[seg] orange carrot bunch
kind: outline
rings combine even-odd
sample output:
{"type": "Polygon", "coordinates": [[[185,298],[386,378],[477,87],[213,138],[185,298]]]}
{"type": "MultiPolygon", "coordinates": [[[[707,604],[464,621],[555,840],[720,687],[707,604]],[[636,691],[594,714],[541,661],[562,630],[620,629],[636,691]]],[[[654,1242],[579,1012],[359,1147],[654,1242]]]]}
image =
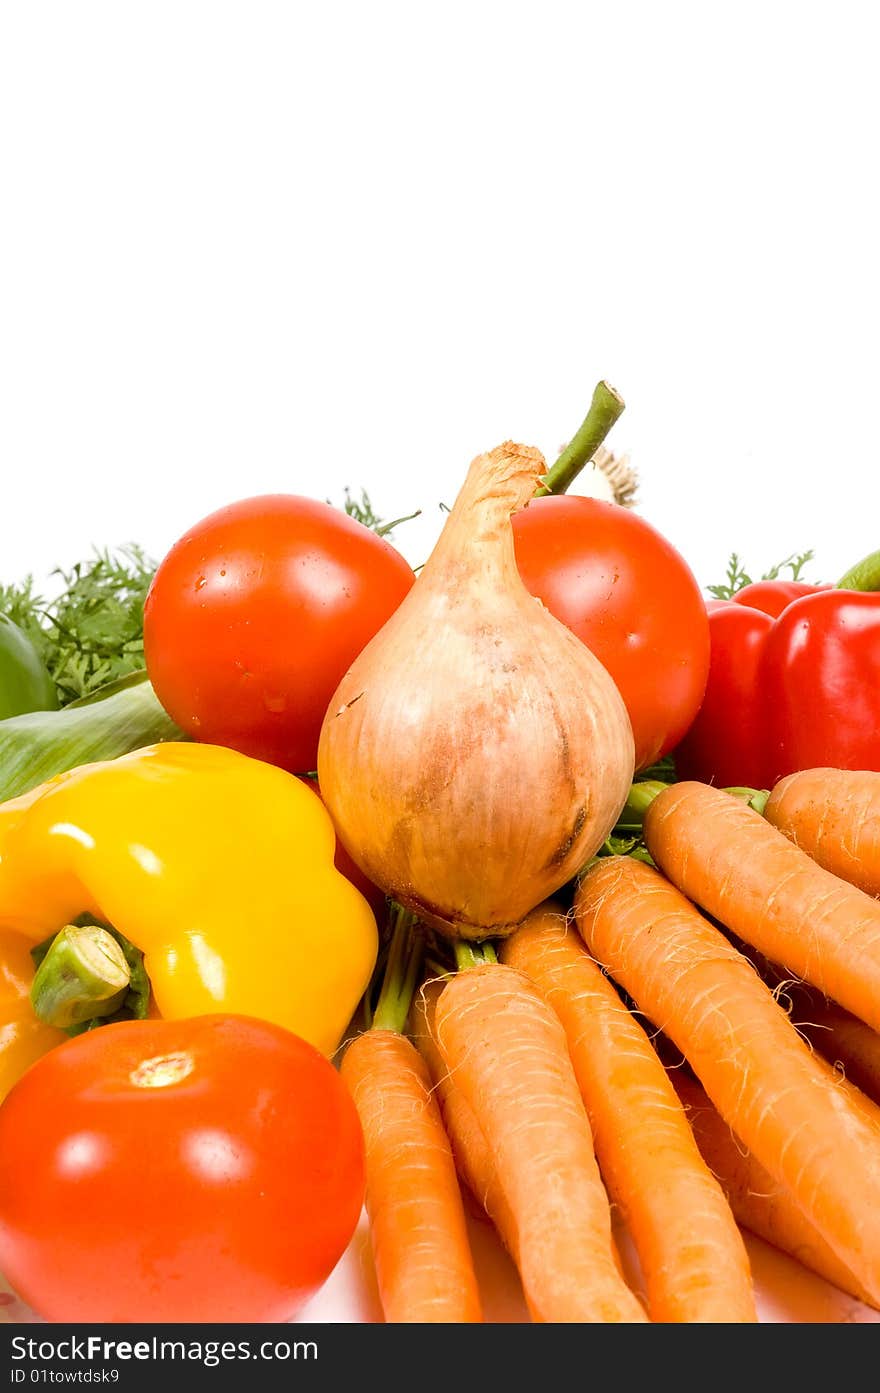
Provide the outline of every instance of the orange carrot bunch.
{"type": "Polygon", "coordinates": [[[795,1199],[811,1223],[875,1301],[880,1299],[880,1126],[873,1106],[846,1087],[812,1053],[750,962],[658,871],[639,861],[616,857],[595,867],[582,882],[576,904],[578,925],[592,953],[626,989],[646,1016],[669,1035],[685,1056],[718,1111],[763,1166],[795,1199]]]}
{"type": "Polygon", "coordinates": [[[382,990],[370,1028],[355,1037],[343,1052],[340,1069],[358,1110],[365,1140],[366,1198],[378,1285],[385,1316],[389,1322],[426,1323],[471,1323],[483,1319],[454,1160],[425,1063],[403,1030],[421,958],[421,946],[407,913],[398,910],[382,990]]]}
{"type": "Polygon", "coordinates": [[[625,1221],[637,1251],[646,1285],[649,1312],[654,1321],[683,1322],[756,1321],[753,1286],[745,1246],[721,1187],[702,1159],[681,1104],[644,1029],[600,968],[584,950],[582,941],[555,904],[540,905],[502,946],[502,960],[524,971],[557,1013],[564,1028],[579,1087],[590,1118],[599,1164],[608,1190],[625,1221]]]}
{"type": "Polygon", "coordinates": [[[855,824],[822,804],[820,770],[791,777],[763,803],[693,782],[651,787],[642,804],[644,856],[602,855],[579,877],[569,912],[556,900],[538,905],[495,951],[458,947],[457,971],[408,972],[406,991],[383,995],[373,1028],[351,1043],[342,1063],[367,1136],[368,1209],[386,1320],[481,1320],[460,1184],[486,1212],[516,1265],[532,1320],[547,1322],[754,1322],[758,1313],[743,1229],[759,1234],[856,1298],[880,1309],[880,907],[873,894],[880,785],[838,770],[828,786],[840,801],[849,787],[855,824]],[[614,1238],[618,1222],[632,1243],[638,1269],[624,1270],[614,1238]],[[672,1071],[661,1041],[679,1051],[685,1066],[672,1071]],[[810,817],[819,817],[829,837],[809,833],[810,817]],[[396,1001],[393,1031],[387,1027],[389,998],[396,1001]]]}
{"type": "Polygon", "coordinates": [[[619,1273],[614,1253],[609,1202],[596,1162],[591,1129],[558,1018],[522,973],[500,964],[485,964],[454,974],[436,1001],[432,1033],[447,1071],[480,1123],[504,1204],[513,1217],[516,1257],[526,1298],[535,1319],[556,1322],[641,1322],[646,1313],[619,1273]]]}

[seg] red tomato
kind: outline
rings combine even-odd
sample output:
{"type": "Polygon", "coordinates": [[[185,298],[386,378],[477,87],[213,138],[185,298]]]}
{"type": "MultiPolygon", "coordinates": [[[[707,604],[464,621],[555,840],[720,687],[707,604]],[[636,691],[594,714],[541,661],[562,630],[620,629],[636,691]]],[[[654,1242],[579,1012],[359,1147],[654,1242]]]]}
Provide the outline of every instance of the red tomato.
{"type": "Polygon", "coordinates": [[[364,1194],[363,1140],[357,1113],[338,1072],[315,1048],[279,1027],[246,1016],[213,1015],[178,1021],[134,1021],[109,1025],[67,1041],[39,1059],[15,1085],[0,1108],[0,1268],[22,1298],[49,1322],[273,1322],[289,1320],[328,1277],[354,1233],[364,1194]]]}
{"type": "Polygon", "coordinates": [[[144,619],[145,662],[153,686],[165,709],[187,735],[200,741],[225,745],[299,773],[315,768],[320,725],[333,692],[353,660],[399,605],[416,579],[410,565],[389,543],[341,511],[313,499],[290,495],[268,495],[247,499],[217,511],[192,527],[171,549],[158,568],[146,599],[144,619]]]}
{"type": "Polygon", "coordinates": [[[513,518],[517,565],[527,588],[592,650],[615,680],[630,716],[636,744],[636,769],[642,769],[673,749],[690,725],[700,707],[708,674],[710,643],[706,607],[696,580],[682,556],[658,531],[637,514],[618,505],[584,497],[563,495],[538,498],[513,518]]]}

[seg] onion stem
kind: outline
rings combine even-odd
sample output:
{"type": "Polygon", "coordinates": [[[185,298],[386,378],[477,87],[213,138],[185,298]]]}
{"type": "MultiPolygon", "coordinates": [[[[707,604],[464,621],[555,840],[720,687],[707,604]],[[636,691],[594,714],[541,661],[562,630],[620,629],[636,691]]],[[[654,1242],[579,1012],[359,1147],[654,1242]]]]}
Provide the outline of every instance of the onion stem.
{"type": "Polygon", "coordinates": [[[619,393],[607,381],[601,380],[595,388],[589,410],[581,426],[544,478],[543,484],[535,492],[535,497],[565,493],[577,476],[594,455],[624,410],[625,404],[619,393]]]}

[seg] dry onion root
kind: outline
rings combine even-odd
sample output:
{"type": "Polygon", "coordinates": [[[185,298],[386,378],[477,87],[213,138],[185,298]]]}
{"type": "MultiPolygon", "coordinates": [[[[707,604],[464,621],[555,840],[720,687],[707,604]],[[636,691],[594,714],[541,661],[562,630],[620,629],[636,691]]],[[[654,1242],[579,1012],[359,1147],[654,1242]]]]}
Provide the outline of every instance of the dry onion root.
{"type": "Polygon", "coordinates": [[[628,454],[617,456],[605,447],[600,445],[591,459],[592,473],[582,480],[578,491],[583,494],[589,493],[596,497],[615,502],[624,507],[631,508],[635,506],[639,481],[637,473],[630,463],[628,454]]]}
{"type": "Polygon", "coordinates": [[[510,515],[529,502],[546,468],[538,450],[508,442],[474,460],[441,535],[412,592],[352,665],[330,702],[320,736],[318,780],[342,840],[361,869],[390,896],[442,931],[474,939],[505,934],[578,871],[607,837],[627,796],[633,773],[634,747],[628,715],[613,680],[592,653],[527,592],[516,569],[510,515]]]}

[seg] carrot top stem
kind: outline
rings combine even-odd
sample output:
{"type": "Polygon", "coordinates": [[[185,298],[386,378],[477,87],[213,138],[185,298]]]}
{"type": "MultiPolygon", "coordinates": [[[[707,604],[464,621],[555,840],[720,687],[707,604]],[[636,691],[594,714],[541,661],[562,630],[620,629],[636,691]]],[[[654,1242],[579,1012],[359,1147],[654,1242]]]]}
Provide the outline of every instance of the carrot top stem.
{"type": "Polygon", "coordinates": [[[618,818],[616,829],[622,832],[629,830],[641,830],[645,812],[650,804],[669,785],[659,780],[641,780],[632,784],[625,803],[618,818]]]}
{"type": "Polygon", "coordinates": [[[750,807],[762,815],[770,796],[770,790],[765,789],[757,790],[753,788],[744,786],[729,786],[722,790],[746,803],[750,807]]]}
{"type": "Polygon", "coordinates": [[[620,395],[608,382],[603,380],[595,387],[589,411],[578,431],[545,476],[543,484],[535,491],[535,497],[564,493],[592,457],[624,410],[625,403],[620,395]]]}
{"type": "Polygon", "coordinates": [[[457,939],[454,944],[454,953],[457,970],[463,970],[483,964],[497,963],[498,959],[493,944],[489,941],[474,942],[461,939],[457,939]]]}
{"type": "Polygon", "coordinates": [[[641,861],[652,866],[656,864],[645,846],[638,845],[626,854],[632,859],[641,861]]]}
{"type": "MultiPolygon", "coordinates": [[[[656,797],[668,787],[666,783],[656,780],[641,780],[632,784],[629,794],[614,829],[617,834],[633,834],[641,831],[646,811],[656,797]]],[[[770,795],[770,790],[741,786],[727,786],[723,791],[737,798],[762,815],[770,795]]]]}
{"type": "Polygon", "coordinates": [[[875,551],[864,558],[849,569],[837,583],[836,588],[867,592],[880,591],[880,551],[875,551]]]}
{"type": "Polygon", "coordinates": [[[396,904],[392,911],[392,935],[381,989],[372,1020],[372,1028],[389,1030],[399,1033],[403,1033],[419,976],[424,952],[423,938],[415,931],[416,919],[414,913],[396,904]]]}

